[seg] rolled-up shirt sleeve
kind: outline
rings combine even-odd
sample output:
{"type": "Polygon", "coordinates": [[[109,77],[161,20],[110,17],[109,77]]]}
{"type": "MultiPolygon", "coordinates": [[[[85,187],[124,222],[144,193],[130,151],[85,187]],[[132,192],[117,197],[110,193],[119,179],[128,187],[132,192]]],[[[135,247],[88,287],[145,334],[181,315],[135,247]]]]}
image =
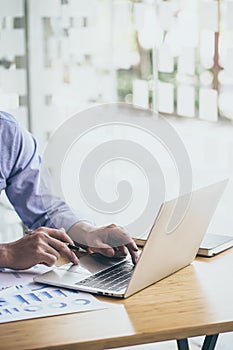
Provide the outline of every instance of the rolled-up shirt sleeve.
{"type": "Polygon", "coordinates": [[[10,116],[5,114],[0,116],[1,159],[0,166],[0,177],[4,185],[6,194],[25,226],[31,229],[34,229],[40,226],[44,226],[56,228],[63,228],[67,231],[76,223],[80,221],[85,221],[78,213],[74,213],[65,202],[51,193],[43,176],[41,169],[41,159],[38,153],[36,140],[29,132],[19,126],[17,122],[10,116]]]}

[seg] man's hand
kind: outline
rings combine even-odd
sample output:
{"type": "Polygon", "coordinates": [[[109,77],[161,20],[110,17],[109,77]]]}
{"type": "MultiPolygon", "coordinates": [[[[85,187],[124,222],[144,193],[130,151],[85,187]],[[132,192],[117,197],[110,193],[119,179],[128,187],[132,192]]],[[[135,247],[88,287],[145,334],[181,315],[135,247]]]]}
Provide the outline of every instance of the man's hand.
{"type": "Polygon", "coordinates": [[[60,256],[64,257],[75,264],[78,264],[78,257],[67,247],[67,243],[73,244],[72,239],[67,235],[63,229],[58,230],[44,227],[40,227],[34,231],[30,232],[20,239],[16,241],[0,245],[0,253],[1,257],[0,262],[0,266],[16,269],[27,269],[39,263],[43,264],[47,266],[51,266],[56,263],[60,256]]]}
{"type": "Polygon", "coordinates": [[[94,252],[100,253],[108,257],[114,257],[119,258],[127,256],[128,252],[129,252],[132,258],[133,263],[136,264],[138,260],[138,249],[136,244],[132,238],[127,234],[123,228],[113,224],[106,226],[98,228],[92,226],[83,222],[75,224],[69,231],[69,234],[78,244],[87,246],[94,252]]]}

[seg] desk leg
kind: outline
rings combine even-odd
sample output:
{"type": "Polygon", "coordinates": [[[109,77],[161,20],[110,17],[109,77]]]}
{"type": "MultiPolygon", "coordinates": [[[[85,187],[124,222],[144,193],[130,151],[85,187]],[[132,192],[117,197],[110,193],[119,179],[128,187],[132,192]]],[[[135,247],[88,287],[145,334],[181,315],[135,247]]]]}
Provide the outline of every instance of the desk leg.
{"type": "Polygon", "coordinates": [[[206,336],[202,347],[202,350],[214,350],[218,337],[219,334],[214,334],[216,335],[212,335],[206,336]]]}
{"type": "Polygon", "coordinates": [[[177,342],[178,350],[189,350],[189,348],[188,339],[181,339],[177,340],[177,342]]]}

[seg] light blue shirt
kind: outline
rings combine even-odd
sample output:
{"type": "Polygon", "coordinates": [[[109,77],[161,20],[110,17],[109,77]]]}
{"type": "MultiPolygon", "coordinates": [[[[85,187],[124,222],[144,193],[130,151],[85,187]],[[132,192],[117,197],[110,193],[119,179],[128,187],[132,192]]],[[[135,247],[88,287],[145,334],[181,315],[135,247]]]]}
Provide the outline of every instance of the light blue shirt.
{"type": "Polygon", "coordinates": [[[60,199],[51,195],[49,192],[45,195],[52,200],[47,201],[50,205],[45,205],[43,198],[44,193],[41,193],[41,159],[38,153],[36,141],[30,133],[21,127],[16,120],[12,116],[5,112],[0,112],[0,191],[5,190],[6,194],[25,226],[30,229],[34,229],[40,226],[59,228],[63,227],[67,231],[76,223],[83,220],[76,214],[60,199]]]}

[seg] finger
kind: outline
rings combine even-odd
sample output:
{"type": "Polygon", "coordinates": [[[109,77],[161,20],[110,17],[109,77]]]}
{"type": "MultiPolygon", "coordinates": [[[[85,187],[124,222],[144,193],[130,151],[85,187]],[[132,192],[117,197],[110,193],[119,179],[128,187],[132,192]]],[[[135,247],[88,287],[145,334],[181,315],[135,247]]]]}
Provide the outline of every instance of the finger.
{"type": "Polygon", "coordinates": [[[114,257],[119,258],[123,258],[127,256],[128,254],[128,250],[125,246],[121,246],[119,247],[115,247],[114,249],[115,253],[114,257]]]}
{"type": "Polygon", "coordinates": [[[126,245],[128,249],[132,259],[132,260],[135,265],[138,261],[139,257],[139,252],[137,247],[137,245],[135,249],[135,247],[136,243],[135,245],[131,243],[130,243],[126,245]]]}
{"type": "Polygon", "coordinates": [[[72,250],[68,248],[67,244],[64,243],[60,241],[59,240],[52,237],[49,237],[48,241],[49,245],[55,249],[59,254],[75,264],[78,264],[79,261],[76,255],[75,254],[72,250]]]}
{"type": "Polygon", "coordinates": [[[46,254],[53,255],[57,261],[60,257],[60,254],[58,250],[55,249],[51,246],[50,245],[46,245],[43,249],[43,253],[41,253],[41,255],[45,253],[46,254]]]}
{"type": "Polygon", "coordinates": [[[73,240],[68,236],[63,228],[61,229],[54,229],[45,227],[41,227],[40,229],[51,237],[52,237],[63,242],[64,242],[68,243],[73,244],[73,240]]]}
{"type": "Polygon", "coordinates": [[[134,240],[131,238],[129,243],[127,244],[126,245],[129,250],[137,252],[139,250],[134,240]]]}
{"type": "Polygon", "coordinates": [[[43,264],[49,267],[53,266],[56,262],[57,261],[57,257],[55,255],[44,252],[41,257],[38,263],[43,264]]]}
{"type": "Polygon", "coordinates": [[[71,250],[71,254],[72,258],[71,260],[74,264],[78,264],[79,262],[79,260],[75,253],[72,251],[71,250]]]}

